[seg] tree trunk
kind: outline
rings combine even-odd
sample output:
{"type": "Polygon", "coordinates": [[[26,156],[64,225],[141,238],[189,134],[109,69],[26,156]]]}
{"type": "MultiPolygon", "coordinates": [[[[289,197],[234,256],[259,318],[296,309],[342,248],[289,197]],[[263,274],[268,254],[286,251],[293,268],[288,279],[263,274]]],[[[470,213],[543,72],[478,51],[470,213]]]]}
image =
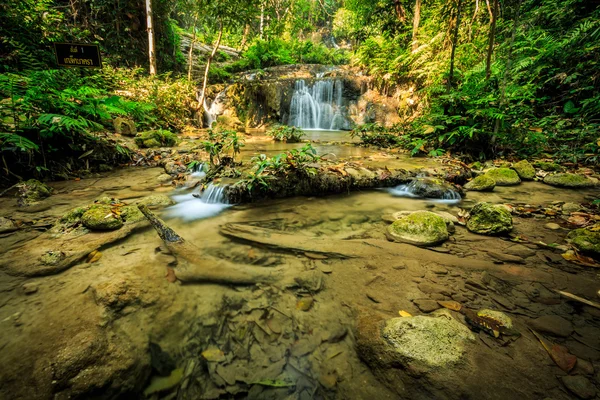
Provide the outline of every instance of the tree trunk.
{"type": "Polygon", "coordinates": [[[417,39],[420,20],[421,4],[421,0],[416,0],[415,3],[414,16],[413,20],[412,43],[412,51],[415,52],[418,47],[418,37],[417,39]]]}
{"type": "MultiPolygon", "coordinates": [[[[205,93],[208,81],[208,76],[211,63],[219,47],[223,32],[223,25],[222,21],[219,21],[219,32],[218,37],[213,50],[207,60],[205,72],[203,80],[203,83],[200,100],[199,101],[199,109],[203,108],[204,104],[205,97],[205,93]]],[[[200,126],[202,124],[201,117],[200,118],[200,126]]],[[[199,114],[202,115],[202,113],[199,114]]]]}
{"type": "Polygon", "coordinates": [[[491,20],[493,18],[493,14],[492,9],[490,5],[489,0],[486,0],[486,3],[487,7],[490,17],[491,20]]]}
{"type": "Polygon", "coordinates": [[[148,41],[149,49],[148,49],[150,69],[149,68],[150,75],[156,75],[157,71],[156,64],[156,60],[154,38],[153,24],[152,7],[151,0],[146,0],[147,27],[148,37],[148,41]]]}
{"type": "Polygon", "coordinates": [[[198,13],[197,11],[194,18],[193,29],[194,31],[193,36],[190,45],[190,47],[188,55],[188,80],[191,81],[192,77],[193,55],[194,46],[196,38],[196,26],[198,18],[198,13]]]}
{"type": "Polygon", "coordinates": [[[469,28],[469,41],[473,40],[472,39],[472,27],[474,22],[475,22],[477,15],[479,11],[479,0],[476,0],[475,4],[475,8],[472,19],[471,20],[469,28]]]}
{"type": "Polygon", "coordinates": [[[495,38],[496,22],[498,10],[498,0],[494,0],[494,4],[491,22],[490,25],[489,40],[489,44],[487,53],[486,66],[486,80],[489,80],[491,73],[491,59],[492,57],[495,38]]]}
{"type": "Polygon", "coordinates": [[[453,77],[454,73],[455,52],[458,40],[458,36],[460,23],[461,12],[462,0],[458,0],[457,11],[456,22],[455,24],[452,45],[450,65],[450,68],[448,80],[448,88],[449,90],[452,86],[453,77]]]}
{"type": "Polygon", "coordinates": [[[242,40],[239,47],[240,50],[243,50],[247,42],[249,34],[250,34],[250,25],[246,23],[245,28],[243,34],[242,40]]]}
{"type": "Polygon", "coordinates": [[[260,37],[261,41],[263,38],[264,20],[264,4],[265,3],[261,2],[261,6],[260,21],[259,29],[260,37]]]}
{"type": "Polygon", "coordinates": [[[399,20],[403,23],[406,21],[406,13],[401,3],[400,4],[400,0],[394,0],[394,3],[396,14],[399,20]]]}

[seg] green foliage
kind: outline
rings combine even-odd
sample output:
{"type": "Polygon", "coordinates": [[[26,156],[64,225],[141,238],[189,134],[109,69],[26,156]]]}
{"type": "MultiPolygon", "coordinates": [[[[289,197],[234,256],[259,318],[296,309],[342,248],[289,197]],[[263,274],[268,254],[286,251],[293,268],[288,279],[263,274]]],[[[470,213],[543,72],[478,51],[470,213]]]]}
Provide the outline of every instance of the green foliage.
{"type": "Polygon", "coordinates": [[[272,136],[275,141],[281,141],[289,143],[295,143],[300,142],[305,133],[301,130],[303,129],[294,126],[280,125],[276,125],[267,131],[267,135],[272,136]]]}
{"type": "Polygon", "coordinates": [[[350,133],[351,137],[358,137],[364,145],[372,145],[385,148],[396,147],[402,144],[402,138],[398,136],[398,133],[396,129],[390,129],[375,123],[368,123],[355,127],[350,133]]]}
{"type": "Polygon", "coordinates": [[[159,129],[160,130],[155,130],[143,132],[139,133],[135,138],[135,142],[138,146],[143,148],[160,147],[171,147],[177,145],[178,139],[176,135],[170,131],[159,129]]]}
{"type": "Polygon", "coordinates": [[[231,160],[235,162],[236,155],[240,154],[241,149],[244,145],[244,138],[239,136],[237,132],[233,130],[221,130],[209,129],[209,141],[204,141],[203,143],[205,150],[209,153],[210,163],[213,166],[217,166],[222,164],[222,162],[226,160],[226,156],[230,151],[232,155],[231,160]]]}

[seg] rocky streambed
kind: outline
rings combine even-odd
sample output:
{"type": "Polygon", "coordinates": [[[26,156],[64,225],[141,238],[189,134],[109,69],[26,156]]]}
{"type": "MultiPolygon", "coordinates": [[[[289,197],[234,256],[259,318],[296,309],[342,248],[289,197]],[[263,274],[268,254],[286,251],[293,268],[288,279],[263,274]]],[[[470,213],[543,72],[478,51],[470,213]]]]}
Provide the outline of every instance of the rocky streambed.
{"type": "Polygon", "coordinates": [[[179,154],[163,162],[164,167],[125,169],[78,181],[52,183],[36,197],[0,197],[3,230],[0,239],[1,396],[7,398],[250,398],[429,399],[433,398],[540,399],[596,398],[600,381],[600,303],[596,239],[597,210],[592,203],[598,196],[592,171],[577,171],[577,178],[544,170],[549,166],[532,165],[532,169],[506,165],[475,166],[467,171],[483,178],[485,190],[467,183],[462,164],[422,162],[418,171],[397,153],[369,150],[353,158],[322,159],[322,167],[341,181],[372,178],[392,163],[407,174],[394,190],[365,190],[320,197],[264,198],[259,202],[221,207],[213,218],[195,219],[173,212],[186,189],[173,189],[172,180],[185,187],[202,178],[181,176],[179,154]],[[165,220],[162,240],[137,207],[165,220]],[[234,273],[253,274],[254,280],[242,282],[234,273]],[[456,190],[460,198],[443,199],[448,190],[456,190]]]}

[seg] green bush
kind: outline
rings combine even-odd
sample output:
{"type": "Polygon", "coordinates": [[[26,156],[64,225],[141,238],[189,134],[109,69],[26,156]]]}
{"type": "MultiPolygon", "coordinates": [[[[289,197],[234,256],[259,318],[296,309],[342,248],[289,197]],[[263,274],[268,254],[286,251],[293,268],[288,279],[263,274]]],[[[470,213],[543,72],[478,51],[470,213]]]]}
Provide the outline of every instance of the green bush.
{"type": "Polygon", "coordinates": [[[397,147],[403,143],[402,138],[398,136],[396,132],[392,129],[384,127],[376,123],[368,123],[370,124],[365,124],[355,127],[350,133],[351,137],[358,137],[363,145],[372,145],[386,148],[397,147]]]}
{"type": "Polygon", "coordinates": [[[304,132],[299,128],[294,126],[280,125],[276,125],[268,130],[267,135],[272,136],[275,141],[281,141],[289,143],[299,143],[304,135],[304,132]]]}
{"type": "Polygon", "coordinates": [[[138,146],[142,148],[163,147],[171,147],[176,145],[178,141],[177,136],[173,133],[169,131],[165,130],[152,130],[150,131],[142,132],[138,134],[135,138],[135,142],[138,146]]]}

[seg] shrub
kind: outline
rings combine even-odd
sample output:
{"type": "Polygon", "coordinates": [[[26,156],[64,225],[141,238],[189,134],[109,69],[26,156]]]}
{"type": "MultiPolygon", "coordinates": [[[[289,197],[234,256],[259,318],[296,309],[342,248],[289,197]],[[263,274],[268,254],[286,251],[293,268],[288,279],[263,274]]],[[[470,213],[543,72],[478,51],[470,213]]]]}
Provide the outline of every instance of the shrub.
{"type": "Polygon", "coordinates": [[[280,125],[276,125],[267,131],[267,135],[272,136],[275,141],[281,141],[289,143],[296,143],[300,142],[304,134],[304,132],[300,128],[293,126],[280,125]]]}
{"type": "Polygon", "coordinates": [[[135,138],[135,142],[138,146],[142,148],[163,147],[171,147],[176,145],[178,141],[177,136],[173,133],[169,131],[165,130],[152,130],[150,131],[142,132],[138,134],[135,138]]]}

